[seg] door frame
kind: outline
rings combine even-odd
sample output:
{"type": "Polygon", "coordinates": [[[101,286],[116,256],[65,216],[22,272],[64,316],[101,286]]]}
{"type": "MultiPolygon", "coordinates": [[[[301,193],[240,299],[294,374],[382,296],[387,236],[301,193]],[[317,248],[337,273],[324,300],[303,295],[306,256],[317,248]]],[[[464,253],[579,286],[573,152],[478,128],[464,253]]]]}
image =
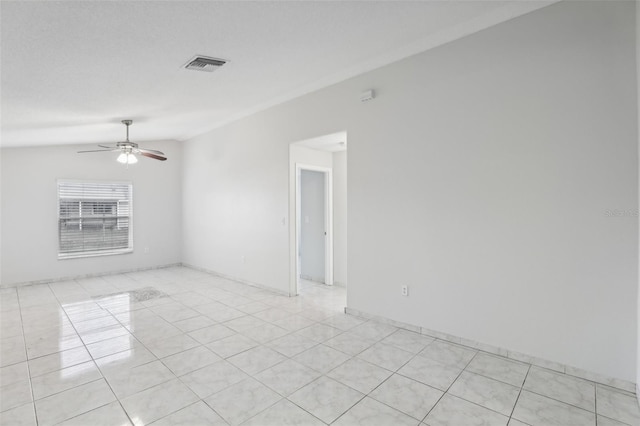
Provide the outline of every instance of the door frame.
{"type": "Polygon", "coordinates": [[[295,214],[294,219],[291,223],[295,237],[295,244],[291,253],[292,258],[290,263],[291,269],[290,295],[298,295],[298,285],[301,269],[299,252],[300,254],[301,222],[301,172],[304,170],[320,172],[324,174],[324,191],[325,201],[324,205],[325,213],[325,230],[326,234],[325,243],[325,284],[330,285],[334,284],[333,269],[333,199],[332,176],[332,168],[312,165],[301,163],[295,163],[295,188],[294,192],[295,200],[295,214]]]}

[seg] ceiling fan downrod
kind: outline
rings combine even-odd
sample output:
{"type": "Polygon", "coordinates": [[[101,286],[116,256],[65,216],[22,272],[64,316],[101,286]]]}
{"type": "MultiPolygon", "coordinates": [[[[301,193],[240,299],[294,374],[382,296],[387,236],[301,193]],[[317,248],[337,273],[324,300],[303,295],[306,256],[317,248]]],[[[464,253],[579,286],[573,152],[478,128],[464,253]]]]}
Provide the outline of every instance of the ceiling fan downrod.
{"type": "Polygon", "coordinates": [[[132,125],[133,121],[134,120],[124,120],[120,121],[126,126],[126,142],[129,142],[129,126],[132,125]]]}

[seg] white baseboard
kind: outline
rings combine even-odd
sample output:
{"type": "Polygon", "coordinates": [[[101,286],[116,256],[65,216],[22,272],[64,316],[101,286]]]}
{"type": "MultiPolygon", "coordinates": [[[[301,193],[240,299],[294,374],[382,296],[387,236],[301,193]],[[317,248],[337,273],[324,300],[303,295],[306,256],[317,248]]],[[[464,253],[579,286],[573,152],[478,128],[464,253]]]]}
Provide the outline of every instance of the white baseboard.
{"type": "Polygon", "coordinates": [[[608,377],[597,373],[537,357],[486,344],[457,336],[433,330],[423,327],[404,323],[353,309],[346,307],[345,313],[387,324],[433,337],[453,343],[512,359],[518,361],[534,365],[601,384],[635,394],[639,397],[640,403],[640,395],[636,383],[620,379],[608,377]]]}
{"type": "Polygon", "coordinates": [[[324,277],[314,277],[309,275],[305,275],[301,274],[299,278],[303,280],[311,281],[316,283],[325,284],[325,280],[324,277]]]}
{"type": "Polygon", "coordinates": [[[149,267],[125,269],[123,270],[84,274],[47,279],[30,281],[17,283],[7,284],[0,283],[0,288],[14,288],[33,285],[53,283],[78,279],[90,278],[128,273],[139,272],[151,270],[162,269],[171,267],[182,266],[182,262],[162,265],[149,267]]]}
{"type": "MultiPolygon", "coordinates": [[[[329,285],[325,283],[323,278],[315,278],[310,276],[304,275],[300,275],[300,279],[306,280],[308,281],[312,281],[316,283],[329,285]]],[[[338,281],[334,281],[332,285],[335,286],[346,288],[346,283],[345,283],[338,281]]]]}
{"type": "Polygon", "coordinates": [[[291,296],[288,291],[285,291],[268,286],[225,274],[212,270],[196,266],[186,263],[181,263],[182,266],[186,267],[203,272],[205,272],[218,277],[234,281],[254,287],[266,290],[280,294],[286,296],[291,296]]]}

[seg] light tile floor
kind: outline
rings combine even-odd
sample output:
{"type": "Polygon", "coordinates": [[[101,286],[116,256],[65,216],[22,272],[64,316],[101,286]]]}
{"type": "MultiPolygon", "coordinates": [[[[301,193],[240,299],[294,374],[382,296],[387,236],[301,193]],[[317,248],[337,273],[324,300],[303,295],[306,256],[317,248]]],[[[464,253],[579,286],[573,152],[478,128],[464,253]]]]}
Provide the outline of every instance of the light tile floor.
{"type": "Polygon", "coordinates": [[[229,425],[458,425],[640,425],[640,410],[632,394],[390,326],[343,314],[346,297],[344,288],[301,282],[301,296],[290,298],[187,268],[172,268],[0,290],[0,424],[5,425],[229,425]]]}

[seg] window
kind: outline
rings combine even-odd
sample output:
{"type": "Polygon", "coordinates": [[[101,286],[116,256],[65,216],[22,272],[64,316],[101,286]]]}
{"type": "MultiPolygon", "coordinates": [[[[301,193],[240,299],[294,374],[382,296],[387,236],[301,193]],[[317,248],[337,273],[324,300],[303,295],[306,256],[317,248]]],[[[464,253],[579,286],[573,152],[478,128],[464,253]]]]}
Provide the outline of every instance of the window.
{"type": "Polygon", "coordinates": [[[132,232],[132,187],[131,183],[107,182],[100,183],[94,182],[64,181],[58,181],[58,198],[59,258],[70,258],[127,253],[133,251],[132,232]]]}

